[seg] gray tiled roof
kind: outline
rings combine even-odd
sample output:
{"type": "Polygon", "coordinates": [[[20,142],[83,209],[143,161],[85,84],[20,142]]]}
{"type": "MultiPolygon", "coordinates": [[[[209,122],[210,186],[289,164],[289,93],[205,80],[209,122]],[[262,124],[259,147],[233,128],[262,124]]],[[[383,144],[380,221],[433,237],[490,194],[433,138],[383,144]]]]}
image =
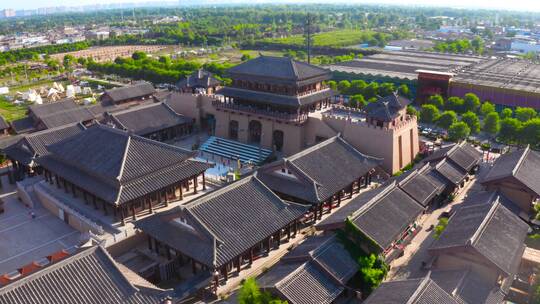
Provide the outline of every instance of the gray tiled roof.
{"type": "Polygon", "coordinates": [[[64,303],[107,304],[159,304],[167,296],[167,292],[159,289],[151,289],[147,287],[137,287],[131,284],[117,266],[105,249],[95,246],[84,250],[18,280],[12,283],[0,288],[0,304],[55,304],[64,303]]]}
{"type": "Polygon", "coordinates": [[[429,249],[433,254],[437,254],[451,248],[472,248],[491,262],[502,271],[509,275],[515,273],[521,259],[524,249],[524,242],[528,229],[528,225],[500,203],[473,204],[457,208],[456,212],[452,215],[445,230],[444,230],[439,239],[434,242],[429,249]]]}
{"type": "MultiPolygon", "coordinates": [[[[290,272],[288,267],[281,269],[277,265],[275,272],[281,272],[286,276],[273,286],[291,304],[309,304],[318,303],[322,304],[331,303],[343,292],[344,288],[334,281],[319,268],[311,262],[307,262],[300,265],[290,272]]],[[[263,288],[266,283],[263,283],[263,288]]]]}
{"type": "Polygon", "coordinates": [[[405,230],[408,226],[412,224],[425,209],[398,187],[395,181],[386,186],[384,190],[379,193],[367,203],[362,206],[350,216],[351,221],[358,227],[360,231],[370,238],[383,250],[390,246],[405,230]]]}
{"type": "Polygon", "coordinates": [[[394,93],[385,97],[381,97],[375,102],[369,103],[365,108],[368,116],[381,120],[386,121],[391,121],[398,116],[400,110],[404,109],[405,107],[411,103],[411,101],[405,98],[400,96],[395,92],[394,93]]]}
{"type": "Polygon", "coordinates": [[[460,269],[456,270],[438,270],[430,272],[430,278],[434,281],[444,290],[449,294],[466,304],[497,304],[502,303],[504,296],[503,292],[495,282],[490,282],[483,278],[478,274],[471,270],[467,269],[460,269]]]}
{"type": "Polygon", "coordinates": [[[125,110],[114,112],[109,114],[112,121],[116,127],[133,132],[138,135],[144,136],[158,131],[180,125],[189,123],[193,120],[175,112],[167,105],[163,103],[154,103],[151,104],[134,107],[125,110]]]}
{"type": "Polygon", "coordinates": [[[464,170],[447,159],[442,159],[441,161],[434,165],[433,169],[448,181],[455,185],[460,183],[466,178],[467,174],[464,170]]]}
{"type": "Polygon", "coordinates": [[[77,135],[61,141],[48,147],[50,154],[41,157],[37,160],[39,164],[84,189],[111,203],[120,204],[178,182],[188,177],[204,172],[211,165],[204,163],[187,159],[193,156],[193,152],[169,145],[151,140],[123,131],[100,125],[95,125],[77,135]]]}
{"type": "Polygon", "coordinates": [[[540,153],[527,147],[527,148],[510,153],[501,155],[495,162],[493,166],[484,178],[483,177],[482,183],[487,183],[507,178],[514,178],[539,196],[540,196],[540,153]]]}
{"type": "Polygon", "coordinates": [[[110,89],[105,91],[104,95],[108,95],[112,100],[115,103],[130,99],[138,98],[153,94],[155,91],[153,85],[147,82],[140,82],[129,86],[110,89]]]}
{"type": "Polygon", "coordinates": [[[229,69],[228,73],[233,77],[237,75],[243,75],[251,77],[257,77],[296,82],[303,80],[324,76],[325,79],[330,77],[330,71],[319,67],[302,62],[300,62],[288,57],[260,56],[256,58],[243,63],[229,69]]]}
{"type": "Polygon", "coordinates": [[[300,218],[307,211],[307,207],[283,201],[254,176],[249,176],[197,199],[180,208],[146,218],[137,222],[136,226],[148,234],[206,265],[219,267],[270,236],[296,219],[300,218]]]}
{"type": "Polygon", "coordinates": [[[77,106],[76,108],[66,110],[47,115],[40,116],[40,120],[46,128],[53,128],[61,126],[68,124],[89,121],[95,118],[94,114],[87,108],[81,106],[77,106]]]}
{"type": "Polygon", "coordinates": [[[481,191],[477,192],[468,194],[462,203],[455,206],[454,208],[458,208],[470,206],[476,204],[493,204],[498,202],[500,203],[509,210],[516,215],[527,221],[529,220],[528,215],[524,212],[518,206],[499,191],[481,191]]]}
{"type": "Polygon", "coordinates": [[[393,185],[389,183],[381,186],[375,189],[370,190],[362,193],[349,202],[333,212],[321,221],[314,225],[318,229],[324,230],[329,229],[334,229],[343,226],[347,218],[353,214],[356,211],[379,195],[380,193],[385,192],[387,187],[393,187],[393,185]]]}
{"type": "Polygon", "coordinates": [[[274,191],[285,194],[313,203],[317,203],[326,201],[339,191],[347,187],[379,165],[381,160],[359,152],[339,136],[336,136],[289,157],[260,169],[260,179],[268,185],[274,191]],[[274,172],[276,170],[280,171],[283,166],[292,172],[298,179],[293,179],[274,172]]]}
{"type": "Polygon", "coordinates": [[[35,128],[34,123],[35,123],[32,117],[25,117],[20,119],[14,120],[11,123],[12,129],[18,134],[26,133],[34,130],[35,128]]]}
{"type": "Polygon", "coordinates": [[[69,110],[75,109],[79,107],[72,98],[66,98],[64,99],[50,103],[38,104],[29,106],[29,112],[32,112],[35,116],[39,118],[50,115],[69,110]]]}
{"type": "Polygon", "coordinates": [[[183,79],[178,82],[177,87],[181,89],[186,88],[201,87],[206,88],[220,85],[220,81],[214,77],[212,73],[209,72],[202,69],[200,69],[183,79]]]}
{"type": "Polygon", "coordinates": [[[295,107],[299,106],[308,105],[333,96],[333,91],[329,89],[322,90],[311,94],[299,96],[294,96],[277,94],[237,88],[231,87],[224,87],[215,93],[229,97],[248,100],[253,102],[257,102],[265,104],[271,104],[295,107]]]}
{"type": "Polygon", "coordinates": [[[461,143],[450,145],[437,150],[432,154],[423,160],[425,162],[435,162],[445,158],[449,160],[462,169],[467,172],[471,170],[475,165],[479,164],[482,158],[482,153],[474,148],[472,145],[466,142],[461,142],[461,143]]]}
{"type": "Polygon", "coordinates": [[[430,170],[433,170],[428,163],[419,169],[413,170],[404,177],[399,181],[398,186],[410,196],[423,206],[426,207],[432,199],[443,191],[445,185],[437,182],[434,182],[432,178],[428,175],[430,170]]]}
{"type": "Polygon", "coordinates": [[[428,277],[424,278],[403,280],[397,281],[390,281],[382,283],[363,303],[366,304],[435,304],[460,304],[460,302],[447,293],[432,280],[428,277]]]}
{"type": "Polygon", "coordinates": [[[86,128],[82,125],[77,123],[78,124],[66,125],[51,129],[49,129],[25,135],[19,141],[8,147],[4,151],[7,156],[18,161],[19,161],[25,165],[30,165],[35,157],[49,153],[46,146],[50,145],[77,134],[81,132],[86,128]]]}
{"type": "Polygon", "coordinates": [[[261,276],[258,280],[262,288],[275,290],[290,303],[331,303],[344,289],[347,283],[358,271],[358,264],[352,258],[335,236],[314,236],[310,237],[282,258],[281,262],[275,266],[268,272],[261,276]]]}

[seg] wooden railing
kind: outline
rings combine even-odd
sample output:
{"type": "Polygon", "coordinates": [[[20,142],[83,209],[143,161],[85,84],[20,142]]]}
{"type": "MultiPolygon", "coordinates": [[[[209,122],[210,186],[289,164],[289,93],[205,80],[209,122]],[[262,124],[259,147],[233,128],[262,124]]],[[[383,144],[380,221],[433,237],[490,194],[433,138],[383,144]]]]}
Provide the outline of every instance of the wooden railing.
{"type": "Polygon", "coordinates": [[[294,114],[290,113],[286,113],[274,111],[265,110],[253,107],[242,105],[237,104],[233,102],[224,102],[217,100],[212,101],[212,105],[218,109],[222,109],[227,110],[252,114],[286,122],[297,123],[302,123],[308,120],[308,113],[294,114]]]}

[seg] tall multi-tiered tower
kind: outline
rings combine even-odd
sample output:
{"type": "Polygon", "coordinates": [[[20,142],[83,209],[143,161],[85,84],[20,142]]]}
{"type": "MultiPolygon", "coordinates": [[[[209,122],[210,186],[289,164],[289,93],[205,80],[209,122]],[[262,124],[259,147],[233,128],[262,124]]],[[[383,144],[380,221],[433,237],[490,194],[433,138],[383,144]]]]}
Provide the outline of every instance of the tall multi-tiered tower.
{"type": "Polygon", "coordinates": [[[225,98],[213,102],[215,123],[215,132],[217,136],[252,144],[256,144],[288,155],[293,154],[303,149],[305,145],[304,126],[308,118],[309,112],[329,106],[333,91],[322,83],[331,78],[328,70],[305,63],[296,61],[287,57],[277,57],[261,56],[230,69],[228,72],[233,84],[218,91],[225,98]]]}

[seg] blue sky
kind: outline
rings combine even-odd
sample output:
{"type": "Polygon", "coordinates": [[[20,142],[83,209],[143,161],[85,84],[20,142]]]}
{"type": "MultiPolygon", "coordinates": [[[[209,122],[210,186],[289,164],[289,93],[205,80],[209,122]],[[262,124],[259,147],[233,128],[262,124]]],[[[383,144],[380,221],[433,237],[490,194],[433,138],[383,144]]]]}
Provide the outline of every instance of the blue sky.
{"type": "MultiPolygon", "coordinates": [[[[347,1],[343,0],[332,0],[328,1],[318,0],[306,0],[296,1],[292,0],[288,2],[298,3],[299,2],[324,2],[333,3],[337,2],[356,3],[371,3],[404,4],[428,6],[444,6],[470,8],[470,7],[479,8],[491,8],[532,11],[540,11],[540,0],[517,0],[513,1],[503,0],[416,0],[351,0],[347,1]]],[[[0,8],[29,9],[40,7],[55,6],[64,6],[83,5],[101,3],[99,4],[112,3],[123,3],[128,2],[132,3],[139,2],[149,2],[153,0],[79,0],[75,1],[71,0],[22,0],[18,1],[6,0],[0,0],[0,8]]],[[[209,0],[213,2],[246,2],[250,3],[261,2],[272,2],[269,0],[256,0],[252,1],[242,0],[231,1],[209,0]]],[[[278,2],[283,2],[286,0],[281,0],[278,2]]]]}

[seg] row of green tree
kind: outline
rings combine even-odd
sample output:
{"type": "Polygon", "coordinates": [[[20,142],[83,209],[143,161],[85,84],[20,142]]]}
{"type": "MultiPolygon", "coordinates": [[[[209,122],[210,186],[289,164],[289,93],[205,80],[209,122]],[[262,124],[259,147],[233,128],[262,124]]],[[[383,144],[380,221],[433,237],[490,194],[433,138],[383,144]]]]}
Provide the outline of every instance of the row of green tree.
{"type": "Polygon", "coordinates": [[[82,42],[70,43],[62,44],[58,44],[22,49],[12,50],[0,53],[0,66],[4,65],[8,63],[13,63],[24,60],[38,60],[41,54],[53,54],[66,52],[75,51],[86,49],[91,46],[91,42],[82,42]]]}
{"type": "Polygon", "coordinates": [[[462,98],[456,97],[450,97],[445,101],[441,96],[437,95],[430,97],[427,104],[422,105],[419,115],[421,121],[427,123],[433,123],[442,128],[448,130],[449,139],[454,140],[459,140],[467,138],[471,134],[476,134],[483,131],[502,142],[509,144],[529,144],[535,147],[540,147],[540,117],[535,109],[526,107],[517,107],[515,111],[509,108],[505,108],[499,114],[493,104],[488,101],[481,103],[478,97],[475,94],[469,93],[462,98]]]}
{"type": "Polygon", "coordinates": [[[356,108],[362,108],[369,103],[376,101],[379,96],[383,97],[391,94],[397,91],[401,96],[408,97],[411,95],[410,90],[407,85],[403,84],[397,87],[394,83],[389,82],[379,83],[374,81],[369,83],[363,80],[351,80],[353,81],[343,80],[338,82],[334,81],[327,81],[330,88],[340,94],[349,96],[349,106],[356,108]]]}
{"type": "Polygon", "coordinates": [[[98,63],[91,60],[86,63],[87,68],[91,71],[98,72],[105,74],[115,74],[124,77],[140,80],[145,80],[154,83],[175,83],[181,79],[189,75],[198,69],[203,68],[212,73],[226,84],[230,82],[230,79],[224,77],[225,71],[234,65],[227,63],[211,63],[201,64],[196,61],[192,61],[181,59],[172,59],[168,56],[162,56],[157,59],[148,57],[144,52],[134,52],[131,58],[118,58],[113,62],[98,63]]]}
{"type": "Polygon", "coordinates": [[[477,36],[471,40],[466,39],[448,40],[450,41],[436,43],[433,49],[438,52],[453,53],[467,53],[471,52],[475,54],[484,54],[484,42],[482,38],[477,36]]]}

